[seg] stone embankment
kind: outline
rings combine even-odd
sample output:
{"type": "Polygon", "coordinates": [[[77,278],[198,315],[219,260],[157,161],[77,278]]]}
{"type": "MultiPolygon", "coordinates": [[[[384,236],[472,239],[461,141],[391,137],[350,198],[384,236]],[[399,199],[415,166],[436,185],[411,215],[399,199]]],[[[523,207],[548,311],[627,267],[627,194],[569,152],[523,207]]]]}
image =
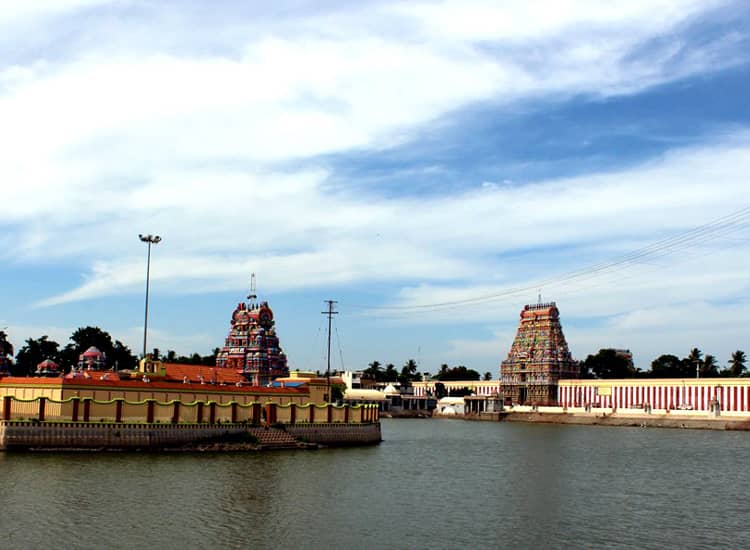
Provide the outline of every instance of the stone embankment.
{"type": "Polygon", "coordinates": [[[531,422],[561,424],[615,426],[703,429],[724,430],[750,430],[750,418],[747,414],[725,413],[717,415],[703,411],[655,410],[649,413],[636,410],[594,409],[590,411],[577,410],[564,412],[560,407],[539,407],[535,410],[530,407],[525,407],[520,410],[511,409],[501,415],[501,420],[509,422],[531,422]]]}
{"type": "Polygon", "coordinates": [[[505,415],[503,420],[510,422],[531,422],[559,424],[648,427],[726,430],[750,430],[750,419],[704,418],[687,417],[676,415],[631,416],[616,414],[584,415],[539,413],[511,412],[505,415]]]}
{"type": "Polygon", "coordinates": [[[180,424],[182,425],[102,422],[93,423],[71,422],[0,421],[0,450],[101,450],[240,451],[307,448],[317,448],[321,446],[346,446],[376,444],[381,441],[380,423],[353,424],[333,423],[281,425],[276,427],[250,426],[242,424],[180,424]]]}
{"type": "Polygon", "coordinates": [[[750,414],[733,412],[710,413],[705,411],[669,410],[653,410],[649,413],[638,410],[594,409],[587,411],[582,408],[573,410],[560,407],[542,407],[518,406],[499,412],[460,415],[456,414],[444,415],[435,414],[433,418],[459,418],[465,420],[519,422],[559,424],[675,428],[750,431],[750,414]]]}

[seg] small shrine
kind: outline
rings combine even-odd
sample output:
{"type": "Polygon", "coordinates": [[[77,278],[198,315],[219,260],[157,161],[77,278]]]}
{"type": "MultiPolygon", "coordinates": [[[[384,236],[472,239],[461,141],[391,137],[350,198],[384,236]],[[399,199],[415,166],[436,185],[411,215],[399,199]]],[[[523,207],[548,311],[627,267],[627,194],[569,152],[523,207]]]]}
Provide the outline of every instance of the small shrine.
{"type": "Polygon", "coordinates": [[[45,359],[45,360],[39,363],[35,371],[35,376],[44,377],[55,377],[60,376],[61,372],[61,368],[59,364],[49,359],[45,359]]]}
{"type": "Polygon", "coordinates": [[[572,357],[563,333],[559,317],[559,311],[555,302],[526,305],[520,313],[520,320],[516,336],[506,359],[500,365],[500,381],[504,395],[514,403],[549,404],[556,404],[558,399],[558,380],[579,378],[579,367],[572,357]]]}
{"type": "Polygon", "coordinates": [[[275,330],[273,313],[267,302],[255,303],[255,294],[251,292],[247,302],[240,302],[235,309],[230,320],[230,329],[224,345],[217,355],[216,364],[217,368],[229,368],[242,373],[253,386],[266,386],[276,378],[289,376],[286,356],[280,347],[279,340],[275,330]]]}
{"type": "Polygon", "coordinates": [[[91,346],[83,353],[79,355],[79,359],[77,365],[77,370],[93,370],[95,371],[106,370],[106,354],[95,347],[91,346]]]}

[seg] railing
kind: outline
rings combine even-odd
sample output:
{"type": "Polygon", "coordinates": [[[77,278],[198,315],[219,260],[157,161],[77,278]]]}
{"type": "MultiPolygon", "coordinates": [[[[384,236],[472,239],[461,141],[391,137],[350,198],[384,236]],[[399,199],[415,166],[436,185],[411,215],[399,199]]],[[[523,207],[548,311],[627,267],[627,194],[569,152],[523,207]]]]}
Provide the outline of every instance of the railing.
{"type": "Polygon", "coordinates": [[[242,423],[258,425],[310,423],[344,423],[349,424],[376,423],[380,420],[378,406],[371,404],[341,405],[309,403],[305,404],[261,402],[241,403],[233,401],[225,403],[210,401],[183,402],[178,400],[163,402],[151,399],[140,401],[131,401],[121,398],[107,400],[73,397],[63,400],[56,400],[46,397],[38,397],[31,399],[21,399],[14,396],[4,396],[1,402],[0,419],[7,421],[18,420],[45,422],[71,421],[76,422],[130,422],[179,424],[184,423],[242,423]]]}

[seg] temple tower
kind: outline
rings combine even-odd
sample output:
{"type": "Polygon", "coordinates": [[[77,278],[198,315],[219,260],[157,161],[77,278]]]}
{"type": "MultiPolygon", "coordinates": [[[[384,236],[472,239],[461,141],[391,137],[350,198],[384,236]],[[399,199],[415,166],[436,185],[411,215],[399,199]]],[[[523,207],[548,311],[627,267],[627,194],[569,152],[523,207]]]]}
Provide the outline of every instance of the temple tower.
{"type": "Polygon", "coordinates": [[[289,372],[286,356],[280,347],[274,326],[273,313],[267,302],[255,303],[256,296],[251,292],[248,303],[240,302],[232,314],[229,333],[216,359],[216,366],[220,368],[231,368],[242,372],[253,385],[260,386],[268,385],[274,378],[288,376],[289,372]]]}
{"type": "Polygon", "coordinates": [[[579,367],[572,358],[561,327],[558,310],[554,302],[525,305],[520,314],[520,320],[517,333],[506,360],[502,361],[500,369],[500,380],[505,397],[515,403],[524,404],[556,404],[558,399],[558,381],[562,379],[579,378],[579,367]]]}

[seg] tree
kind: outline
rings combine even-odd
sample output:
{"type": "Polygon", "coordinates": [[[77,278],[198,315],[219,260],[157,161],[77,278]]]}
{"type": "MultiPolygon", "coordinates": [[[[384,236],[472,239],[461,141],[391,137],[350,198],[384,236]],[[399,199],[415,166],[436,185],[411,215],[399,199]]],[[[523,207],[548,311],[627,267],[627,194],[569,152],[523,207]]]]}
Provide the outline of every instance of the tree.
{"type": "Polygon", "coordinates": [[[77,364],[79,356],[89,348],[94,346],[106,355],[106,366],[121,369],[131,369],[135,367],[137,360],[128,347],[118,341],[113,344],[111,336],[98,327],[87,326],[77,329],[70,337],[71,342],[63,349],[63,365],[66,371],[77,364]]]}
{"type": "Polygon", "coordinates": [[[488,371],[489,372],[485,372],[483,378],[484,381],[490,381],[492,378],[492,376],[490,372],[488,371]]]}
{"type": "Polygon", "coordinates": [[[478,372],[472,369],[467,369],[464,365],[460,365],[453,368],[447,369],[444,371],[441,366],[440,372],[436,375],[436,379],[443,381],[470,380],[480,380],[481,376],[478,372]]]}
{"type": "Polygon", "coordinates": [[[446,396],[447,392],[444,384],[440,382],[437,382],[434,387],[435,387],[435,395],[437,399],[439,399],[446,396]]]}
{"type": "Polygon", "coordinates": [[[383,381],[384,374],[379,361],[374,361],[367,366],[369,367],[362,372],[367,375],[377,382],[383,381]]]}
{"type": "Polygon", "coordinates": [[[718,368],[718,364],[714,355],[707,354],[704,359],[700,366],[700,377],[715,377],[719,375],[718,368]]]}
{"type": "Polygon", "coordinates": [[[629,359],[613,349],[600,349],[596,355],[589,355],[584,362],[584,370],[592,372],[596,378],[604,379],[623,378],[631,378],[635,376],[636,371],[629,359]]]}
{"type": "Polygon", "coordinates": [[[15,366],[11,366],[11,373],[15,376],[30,376],[35,372],[37,365],[46,359],[61,363],[61,354],[58,343],[48,339],[48,335],[45,335],[36,340],[30,338],[18,352],[15,366]]]}
{"type": "Polygon", "coordinates": [[[0,371],[6,368],[9,368],[12,363],[12,358],[14,354],[14,350],[13,346],[7,339],[7,335],[4,331],[0,331],[0,371]]]}
{"type": "Polygon", "coordinates": [[[383,374],[383,380],[381,381],[388,382],[397,382],[399,374],[394,365],[389,363],[386,366],[385,372],[383,374]]]}
{"type": "Polygon", "coordinates": [[[398,378],[399,383],[403,386],[409,386],[412,381],[418,381],[421,377],[418,371],[418,366],[415,360],[409,359],[404,365],[398,378]]]}
{"type": "Polygon", "coordinates": [[[331,402],[338,402],[342,400],[346,391],[347,387],[344,383],[332,383],[330,387],[331,387],[331,402]]]}
{"type": "Polygon", "coordinates": [[[579,375],[579,379],[591,379],[595,378],[595,377],[591,370],[591,365],[590,361],[587,365],[586,361],[578,361],[579,375]]]}
{"type": "Polygon", "coordinates": [[[703,352],[696,347],[691,349],[687,357],[683,359],[685,374],[686,376],[691,375],[697,372],[701,373],[703,365],[703,352]]]}
{"type": "Polygon", "coordinates": [[[124,345],[121,341],[117,340],[114,345],[111,351],[107,356],[109,360],[108,363],[117,370],[131,370],[137,368],[137,359],[128,347],[124,345]]]}
{"type": "Polygon", "coordinates": [[[675,356],[670,354],[665,354],[660,356],[651,363],[651,376],[658,378],[682,378],[687,376],[689,365],[675,356]]]}
{"type": "Polygon", "coordinates": [[[736,377],[743,376],[746,370],[746,363],[747,359],[744,351],[738,350],[733,352],[730,360],[728,361],[730,374],[732,377],[736,377]]]}

